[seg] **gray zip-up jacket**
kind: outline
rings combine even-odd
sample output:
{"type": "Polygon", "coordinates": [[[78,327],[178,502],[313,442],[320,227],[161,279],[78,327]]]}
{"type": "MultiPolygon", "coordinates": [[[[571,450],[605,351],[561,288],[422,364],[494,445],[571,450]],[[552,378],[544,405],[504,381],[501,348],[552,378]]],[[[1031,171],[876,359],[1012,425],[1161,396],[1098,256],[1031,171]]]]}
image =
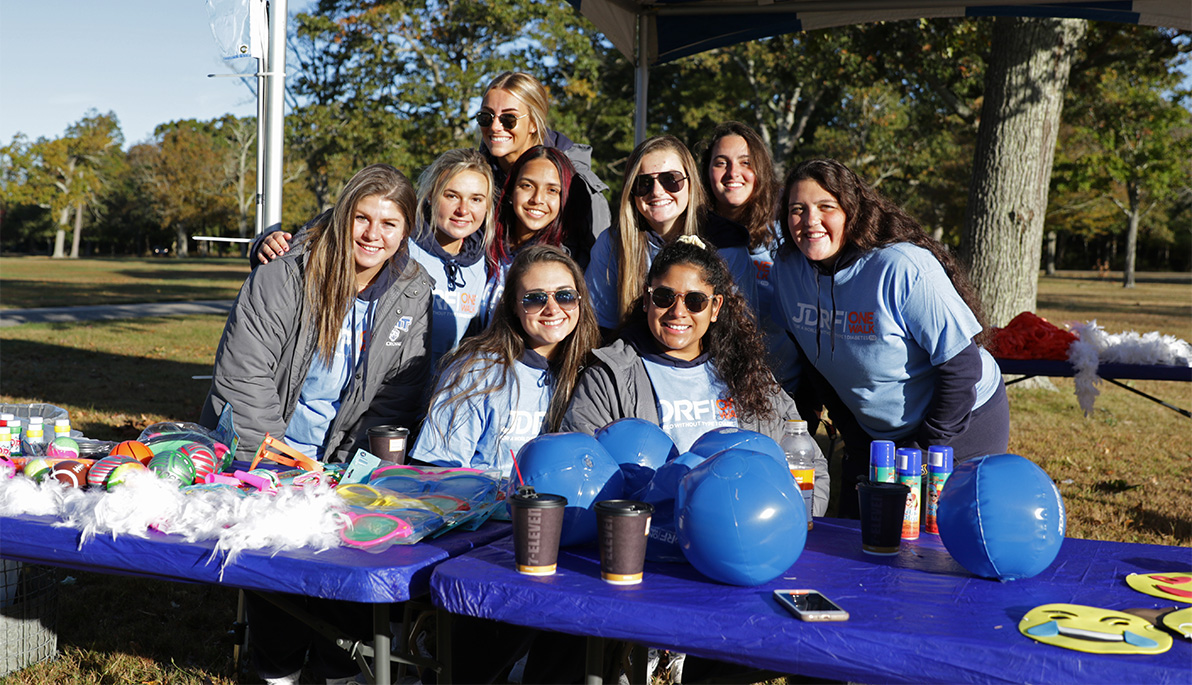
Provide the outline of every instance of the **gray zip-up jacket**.
{"type": "MultiPolygon", "coordinates": [[[[226,324],[215,358],[212,386],[203,407],[200,424],[214,428],[225,405],[232,404],[235,428],[241,437],[240,458],[250,458],[267,433],[281,439],[295,409],[315,353],[316,336],[307,316],[304,289],[306,251],[292,252],[254,270],[241,289],[226,324]]],[[[427,272],[403,251],[389,263],[391,285],[377,299],[372,321],[370,342],[342,397],[340,407],[327,432],[323,453],[325,462],[347,461],[361,445],[367,449],[367,428],[377,425],[392,424],[416,429],[431,371],[429,352],[431,282],[427,272]]]]}
{"type": "MultiPolygon", "coordinates": [[[[561,430],[582,432],[594,435],[597,430],[620,418],[635,417],[658,424],[659,420],[656,397],[643,361],[632,345],[621,339],[592,352],[598,362],[587,368],[578,382],[569,407],[562,421],[561,430]]],[[[781,442],[783,436],[785,419],[801,419],[792,399],[776,385],[772,400],[778,415],[765,419],[738,420],[740,428],[761,433],[781,442]]],[[[827,510],[830,488],[827,460],[816,444],[815,453],[815,487],[813,503],[813,515],[822,516],[827,510]]]]}

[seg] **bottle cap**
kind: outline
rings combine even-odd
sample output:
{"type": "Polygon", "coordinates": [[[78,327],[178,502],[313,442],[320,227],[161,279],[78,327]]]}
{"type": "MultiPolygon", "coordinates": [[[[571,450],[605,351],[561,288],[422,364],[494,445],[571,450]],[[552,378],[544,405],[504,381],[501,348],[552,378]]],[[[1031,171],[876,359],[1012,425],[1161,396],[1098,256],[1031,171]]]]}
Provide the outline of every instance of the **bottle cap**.
{"type": "Polygon", "coordinates": [[[895,466],[895,445],[892,441],[884,440],[876,440],[871,442],[870,449],[870,463],[872,466],[885,468],[895,466]]]}
{"type": "Polygon", "coordinates": [[[797,429],[807,430],[807,423],[805,420],[791,419],[787,419],[786,424],[788,428],[797,429]]]}
{"type": "Polygon", "coordinates": [[[30,426],[35,425],[42,425],[44,422],[44,418],[40,416],[29,416],[29,422],[30,426]]]}
{"type": "Polygon", "coordinates": [[[949,446],[930,446],[928,449],[928,467],[929,471],[944,472],[951,472],[953,469],[953,449],[949,446]]]}
{"type": "Polygon", "coordinates": [[[11,413],[0,413],[0,421],[10,421],[14,419],[15,415],[11,413]]]}
{"type": "Polygon", "coordinates": [[[896,453],[897,457],[897,470],[900,475],[921,475],[922,463],[922,455],[921,450],[914,448],[899,448],[896,453]]]}

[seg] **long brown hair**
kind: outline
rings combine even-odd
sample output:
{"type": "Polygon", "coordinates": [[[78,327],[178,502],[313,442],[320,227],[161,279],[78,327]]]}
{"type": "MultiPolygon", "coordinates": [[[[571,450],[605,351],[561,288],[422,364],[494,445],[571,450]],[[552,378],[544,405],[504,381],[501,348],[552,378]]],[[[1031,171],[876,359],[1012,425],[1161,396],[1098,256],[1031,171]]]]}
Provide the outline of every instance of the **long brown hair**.
{"type": "Polygon", "coordinates": [[[624,322],[632,310],[634,300],[639,297],[647,270],[647,239],[643,232],[651,230],[636,209],[631,192],[634,180],[639,173],[645,156],[654,152],[669,151],[678,155],[687,178],[688,204],[683,217],[681,235],[697,235],[708,206],[707,195],[699,179],[701,175],[693,157],[687,147],[674,136],[663,135],[647,139],[635,148],[626,164],[617,223],[610,238],[614,241],[619,280],[616,284],[619,322],[624,322]]]}
{"type": "Polygon", "coordinates": [[[561,248],[548,245],[532,245],[519,252],[510,267],[501,300],[488,327],[478,335],[464,340],[442,363],[444,377],[437,386],[450,394],[444,404],[461,404],[473,397],[490,394],[515,381],[513,365],[526,349],[525,333],[515,308],[522,306],[516,294],[523,279],[532,266],[544,263],[558,263],[568,270],[580,295],[577,325],[573,332],[556,346],[549,361],[554,387],[544,426],[546,432],[557,431],[570,401],[579,375],[591,350],[600,344],[600,334],[581,268],[561,248]],[[499,367],[500,373],[496,380],[491,380],[489,370],[499,367]],[[464,380],[473,369],[478,370],[470,383],[464,380]]]}
{"type": "Polygon", "coordinates": [[[750,166],[755,176],[754,189],[737,220],[748,231],[750,249],[773,245],[776,238],[773,227],[778,188],[772,157],[763,140],[752,128],[738,121],[727,121],[719,124],[713,129],[709,137],[700,147],[701,156],[700,165],[702,171],[701,178],[710,199],[715,197],[710,176],[713,160],[712,156],[715,145],[723,138],[730,136],[741,136],[746,142],[750,158],[750,166]]]}
{"type": "Polygon", "coordinates": [[[779,222],[785,238],[779,252],[788,253],[797,249],[790,234],[788,205],[792,186],[800,180],[812,180],[837,199],[845,216],[844,243],[862,252],[898,243],[909,243],[928,250],[939,262],[958,293],[981,325],[983,331],[975,337],[978,344],[984,343],[988,333],[986,321],[980,299],[962,264],[939,242],[926,233],[918,222],[902,208],[882,196],[862,180],[846,165],[834,159],[814,159],[800,163],[788,172],[782,188],[779,204],[779,222]]]}
{"type": "MultiPolygon", "coordinates": [[[[663,277],[674,265],[688,265],[698,270],[702,279],[713,288],[713,293],[724,298],[716,320],[712,322],[701,341],[702,351],[707,352],[719,378],[726,385],[739,419],[763,419],[778,416],[772,399],[780,389],[767,363],[766,348],[751,307],[740,293],[724,260],[711,249],[682,239],[663,248],[651,264],[647,277],[639,287],[643,289],[663,277]]],[[[647,330],[643,293],[636,301],[628,326],[636,330],[647,330]]]]}
{"type": "Polygon", "coordinates": [[[517,220],[514,208],[514,196],[522,171],[529,162],[538,159],[547,159],[555,167],[560,179],[559,210],[554,220],[530,238],[529,243],[563,246],[569,229],[577,230],[580,226],[569,200],[575,172],[574,166],[564,153],[557,149],[539,145],[527,149],[511,167],[502,192],[496,214],[494,237],[487,250],[487,270],[490,278],[495,274],[504,260],[514,251],[511,242],[517,220]]]}
{"type": "MultiPolygon", "coordinates": [[[[400,210],[406,233],[396,255],[404,256],[408,252],[407,240],[415,213],[415,194],[412,184],[399,170],[387,164],[373,164],[357,172],[342,189],[333,208],[326,211],[308,225],[307,249],[309,257],[306,266],[304,287],[308,320],[316,332],[316,351],[326,363],[333,359],[345,315],[358,292],[355,274],[353,231],[354,212],[358,203],[366,197],[377,196],[395,203],[400,210]]],[[[384,268],[393,268],[391,262],[384,268]]]]}

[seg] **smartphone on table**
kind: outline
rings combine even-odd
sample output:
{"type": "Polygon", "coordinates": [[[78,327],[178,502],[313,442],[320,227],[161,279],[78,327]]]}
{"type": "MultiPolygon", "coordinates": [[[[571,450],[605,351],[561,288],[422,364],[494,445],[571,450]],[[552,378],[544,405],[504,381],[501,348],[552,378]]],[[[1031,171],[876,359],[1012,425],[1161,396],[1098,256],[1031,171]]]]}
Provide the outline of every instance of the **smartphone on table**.
{"type": "Polygon", "coordinates": [[[846,621],[849,617],[848,613],[821,593],[815,590],[807,589],[778,589],[774,591],[774,598],[796,617],[804,621],[846,621]]]}

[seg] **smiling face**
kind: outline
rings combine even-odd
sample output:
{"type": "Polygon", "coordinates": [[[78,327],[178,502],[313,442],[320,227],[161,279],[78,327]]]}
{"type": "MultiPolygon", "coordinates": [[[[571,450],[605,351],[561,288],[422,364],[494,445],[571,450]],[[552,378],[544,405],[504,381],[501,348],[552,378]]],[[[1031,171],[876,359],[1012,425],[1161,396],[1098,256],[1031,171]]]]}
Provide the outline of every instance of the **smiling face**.
{"type": "Polygon", "coordinates": [[[1131,614],[1087,606],[1061,603],[1038,606],[1027,612],[1019,623],[1019,632],[1040,642],[1083,652],[1106,654],[1155,654],[1167,651],[1172,646],[1172,637],[1143,618],[1131,614]]]}
{"type": "MultiPolygon", "coordinates": [[[[689,201],[690,179],[686,179],[681,189],[675,192],[666,191],[660,182],[655,181],[650,192],[641,197],[633,196],[634,207],[653,231],[664,238],[669,238],[672,229],[681,228],[680,221],[688,207],[689,201]]],[[[677,172],[681,175],[686,175],[686,171],[678,154],[670,150],[662,149],[645,154],[636,175],[655,175],[665,172],[677,172]]]]}
{"type": "Polygon", "coordinates": [[[490,200],[490,190],[487,178],[476,171],[464,170],[449,179],[434,204],[433,218],[436,241],[450,254],[458,254],[464,239],[481,228],[486,217],[490,200]]]}
{"type": "Polygon", "coordinates": [[[541,310],[530,314],[522,303],[522,299],[528,292],[537,291],[552,293],[564,289],[576,290],[577,285],[570,271],[561,262],[538,262],[528,268],[517,287],[513,306],[523,330],[527,348],[549,359],[557,346],[574,331],[579,320],[580,310],[578,306],[568,311],[559,306],[554,297],[548,297],[546,304],[541,310]]]}
{"type": "Polygon", "coordinates": [[[379,195],[371,195],[363,198],[358,202],[353,213],[352,240],[358,290],[362,290],[374,279],[381,269],[398,251],[407,233],[405,219],[396,203],[379,195]]]}
{"type": "Polygon", "coordinates": [[[499,166],[506,172],[524,151],[536,144],[537,128],[529,114],[529,110],[525,103],[508,91],[500,89],[490,89],[483,97],[481,111],[490,113],[494,115],[511,114],[519,118],[512,129],[508,129],[495,117],[490,127],[480,129],[483,144],[498,161],[499,166]]]}
{"type": "Polygon", "coordinates": [[[707,171],[711,189],[716,203],[716,212],[725,218],[736,219],[742,208],[752,196],[755,188],[756,175],[752,167],[749,148],[746,139],[738,135],[727,135],[718,139],[713,146],[711,153],[711,161],[707,171]]]}
{"type": "Polygon", "coordinates": [[[671,307],[663,308],[655,304],[650,294],[646,294],[644,305],[648,328],[655,339],[670,356],[687,361],[693,360],[701,354],[701,342],[711,323],[716,321],[724,296],[714,295],[713,286],[706,282],[700,269],[689,264],[680,263],[672,266],[650,284],[652,289],[668,288],[678,295],[671,307]],[[701,312],[693,312],[687,306],[685,295],[692,292],[704,293],[710,300],[701,312]]]}
{"type": "Polygon", "coordinates": [[[561,203],[561,180],[558,170],[549,159],[539,158],[530,161],[522,166],[514,190],[512,201],[516,224],[511,238],[515,247],[524,243],[537,232],[545,228],[553,222],[558,215],[561,203]]]}
{"type": "Polygon", "coordinates": [[[788,205],[788,226],[791,240],[809,260],[821,263],[830,268],[835,262],[845,243],[845,232],[846,216],[837,199],[812,179],[804,179],[795,182],[790,189],[788,205]]]}

